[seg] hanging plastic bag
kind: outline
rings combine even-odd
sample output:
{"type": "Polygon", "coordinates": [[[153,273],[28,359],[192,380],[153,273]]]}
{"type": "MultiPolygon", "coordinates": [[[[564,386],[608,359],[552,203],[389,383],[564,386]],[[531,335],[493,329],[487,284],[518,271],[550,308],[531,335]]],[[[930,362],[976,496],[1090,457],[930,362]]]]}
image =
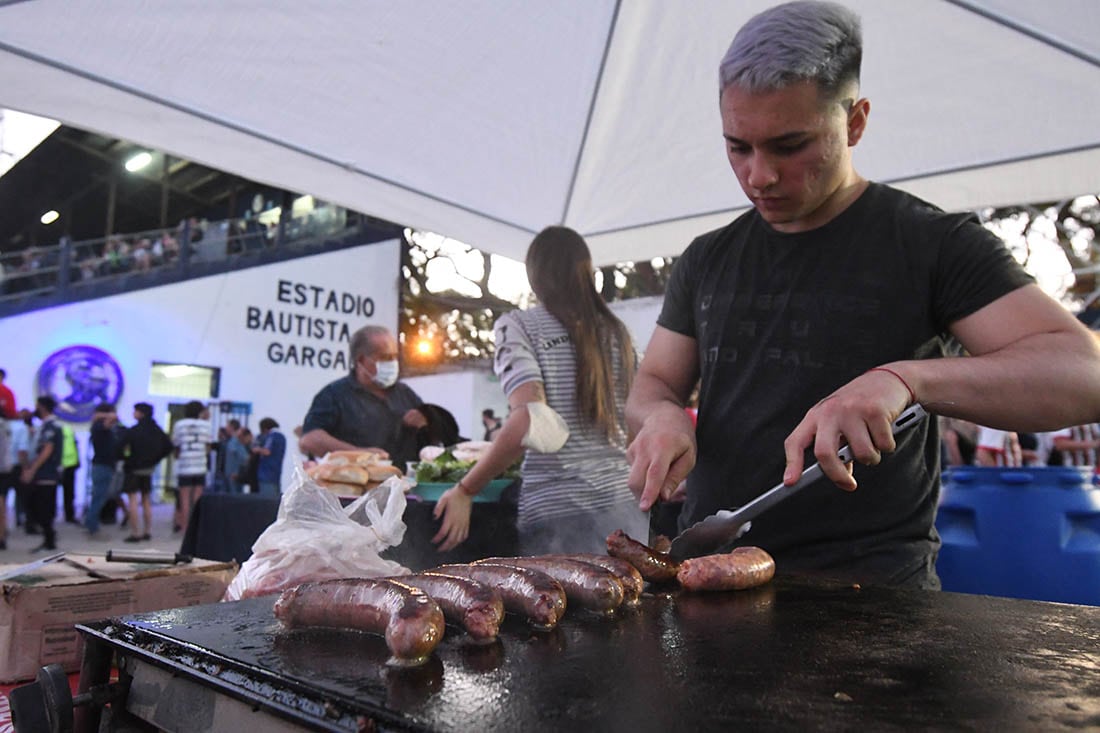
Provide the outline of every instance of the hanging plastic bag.
{"type": "Polygon", "coordinates": [[[253,555],[245,562],[225,593],[224,600],[230,601],[278,592],[306,581],[359,577],[365,578],[409,574],[409,570],[397,563],[380,557],[381,552],[402,542],[406,528],[402,518],[406,505],[405,495],[407,479],[396,477],[387,480],[343,508],[336,495],[318,485],[297,465],[289,488],[284,491],[276,520],[258,538],[252,547],[253,555]]]}

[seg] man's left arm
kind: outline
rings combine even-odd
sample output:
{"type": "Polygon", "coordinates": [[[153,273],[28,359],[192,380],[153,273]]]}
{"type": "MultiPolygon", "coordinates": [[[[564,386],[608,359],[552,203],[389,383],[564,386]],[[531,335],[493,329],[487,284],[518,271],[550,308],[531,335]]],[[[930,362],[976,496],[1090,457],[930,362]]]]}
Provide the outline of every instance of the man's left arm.
{"type": "Polygon", "coordinates": [[[813,407],[785,441],[787,465],[783,480],[793,484],[803,469],[803,450],[811,445],[827,476],[843,489],[856,489],[850,470],[835,455],[839,447],[848,443],[857,462],[874,465],[895,448],[890,423],[914,400],[936,413],[999,429],[1038,432],[1100,420],[1100,349],[1096,338],[1076,318],[1034,284],[1028,284],[1014,290],[951,324],[950,330],[969,353],[969,357],[895,361],[851,381],[813,407]]]}
{"type": "Polygon", "coordinates": [[[402,416],[402,430],[414,432],[414,433],[420,429],[428,426],[428,421],[424,414],[417,408],[423,404],[423,401],[416,392],[403,383],[399,386],[406,392],[405,399],[405,403],[412,405],[406,409],[402,416]]]}
{"type": "Polygon", "coordinates": [[[962,358],[899,362],[897,366],[916,394],[916,399],[938,413],[1005,430],[1039,432],[1094,422],[1100,417],[1100,345],[1094,335],[1075,317],[1035,285],[1026,284],[951,325],[951,331],[971,356],[962,358]]]}

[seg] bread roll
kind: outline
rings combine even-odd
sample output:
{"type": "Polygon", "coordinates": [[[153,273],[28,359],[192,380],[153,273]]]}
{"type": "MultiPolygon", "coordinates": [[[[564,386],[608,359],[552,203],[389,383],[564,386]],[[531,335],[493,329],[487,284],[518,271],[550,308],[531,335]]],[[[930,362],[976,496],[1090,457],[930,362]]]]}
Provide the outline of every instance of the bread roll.
{"type": "Polygon", "coordinates": [[[404,475],[402,471],[396,467],[391,465],[372,465],[366,468],[371,482],[381,482],[391,477],[396,476],[400,477],[404,475]]]}
{"type": "Polygon", "coordinates": [[[362,486],[368,483],[371,479],[368,469],[354,464],[326,463],[319,464],[308,471],[314,479],[362,486]]]}
{"type": "Polygon", "coordinates": [[[340,496],[361,496],[374,486],[353,484],[330,481],[323,479],[315,479],[319,486],[340,496]]]}
{"type": "Polygon", "coordinates": [[[340,465],[344,465],[351,464],[365,467],[376,464],[383,460],[379,458],[379,454],[373,451],[361,450],[342,450],[340,451],[332,451],[325,456],[323,463],[330,463],[340,465]]]}

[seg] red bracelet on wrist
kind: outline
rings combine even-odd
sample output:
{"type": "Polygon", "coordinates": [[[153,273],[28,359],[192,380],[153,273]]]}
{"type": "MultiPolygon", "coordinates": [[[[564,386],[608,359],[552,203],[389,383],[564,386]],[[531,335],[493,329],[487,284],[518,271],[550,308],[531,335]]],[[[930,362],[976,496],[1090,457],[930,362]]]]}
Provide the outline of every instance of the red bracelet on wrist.
{"type": "Polygon", "coordinates": [[[892,375],[900,381],[909,393],[909,406],[916,402],[916,399],[914,391],[903,377],[895,371],[887,367],[880,367],[869,368],[868,372],[880,371],[888,373],[892,375]]]}
{"type": "Polygon", "coordinates": [[[465,496],[471,497],[475,496],[480,492],[477,490],[471,491],[460,479],[456,485],[465,496]]]}

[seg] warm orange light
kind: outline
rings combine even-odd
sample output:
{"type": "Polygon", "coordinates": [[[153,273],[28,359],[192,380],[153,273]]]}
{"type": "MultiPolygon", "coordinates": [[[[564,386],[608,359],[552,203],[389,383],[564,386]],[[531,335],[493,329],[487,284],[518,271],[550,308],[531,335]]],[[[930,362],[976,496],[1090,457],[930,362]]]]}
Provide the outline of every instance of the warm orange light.
{"type": "Polygon", "coordinates": [[[430,356],[433,351],[433,346],[430,340],[424,339],[420,339],[416,344],[416,351],[421,356],[430,356]]]}

